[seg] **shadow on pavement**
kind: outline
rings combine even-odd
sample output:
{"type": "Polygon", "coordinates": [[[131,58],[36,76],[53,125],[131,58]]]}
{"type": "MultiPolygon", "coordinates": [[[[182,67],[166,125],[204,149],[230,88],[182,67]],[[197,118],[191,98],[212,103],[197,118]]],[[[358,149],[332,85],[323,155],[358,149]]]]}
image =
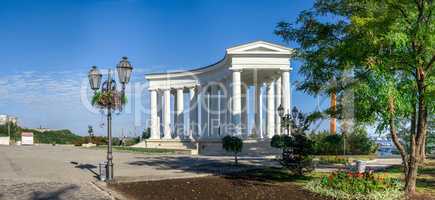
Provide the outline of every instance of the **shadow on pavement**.
{"type": "Polygon", "coordinates": [[[63,194],[68,192],[69,191],[74,191],[78,189],[78,186],[74,185],[70,185],[72,186],[68,186],[64,187],[52,192],[43,192],[37,191],[32,193],[32,195],[31,199],[34,200],[58,200],[62,199],[61,196],[63,194]]]}
{"type": "Polygon", "coordinates": [[[199,173],[210,173],[216,175],[220,175],[253,169],[264,168],[264,166],[271,166],[271,160],[262,158],[240,158],[239,161],[243,163],[236,166],[233,159],[214,159],[203,157],[177,156],[167,156],[163,157],[136,157],[138,160],[131,162],[126,163],[130,165],[143,166],[151,166],[159,170],[181,170],[180,174],[184,172],[199,173]]]}
{"type": "Polygon", "coordinates": [[[95,171],[93,170],[97,168],[97,166],[90,164],[79,164],[76,162],[72,162],[74,161],[70,162],[71,164],[75,165],[75,168],[78,168],[82,170],[87,170],[91,172],[93,175],[94,173],[94,177],[97,178],[99,177],[99,174],[95,171]]]}

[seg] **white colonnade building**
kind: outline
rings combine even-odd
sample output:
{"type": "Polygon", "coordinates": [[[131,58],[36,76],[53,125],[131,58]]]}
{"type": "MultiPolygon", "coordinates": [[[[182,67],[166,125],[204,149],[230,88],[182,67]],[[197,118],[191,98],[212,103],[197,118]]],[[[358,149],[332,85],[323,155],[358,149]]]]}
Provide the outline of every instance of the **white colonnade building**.
{"type": "Polygon", "coordinates": [[[151,138],[146,141],[148,147],[179,147],[192,145],[203,149],[213,142],[217,143],[226,135],[238,136],[246,140],[266,140],[274,135],[283,133],[280,123],[280,118],[277,111],[278,106],[282,105],[288,113],[290,109],[291,89],[290,75],[291,71],[290,60],[293,54],[293,50],[286,47],[262,41],[257,41],[250,43],[228,48],[223,59],[216,63],[205,67],[186,71],[167,72],[148,74],[144,77],[149,82],[150,102],[150,122],[151,138]]]}

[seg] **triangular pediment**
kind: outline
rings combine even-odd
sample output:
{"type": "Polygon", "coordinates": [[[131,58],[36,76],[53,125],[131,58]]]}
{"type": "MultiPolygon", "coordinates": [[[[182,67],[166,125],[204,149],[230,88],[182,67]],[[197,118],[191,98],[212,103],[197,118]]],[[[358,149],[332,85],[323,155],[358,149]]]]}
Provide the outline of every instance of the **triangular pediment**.
{"type": "Polygon", "coordinates": [[[257,41],[255,42],[248,43],[246,44],[240,45],[227,49],[227,53],[230,54],[290,54],[294,51],[292,49],[279,45],[267,42],[261,41],[257,41]]]}
{"type": "Polygon", "coordinates": [[[244,51],[251,52],[261,51],[268,52],[277,52],[277,51],[276,49],[272,49],[265,47],[255,47],[257,48],[248,49],[244,51]]]}

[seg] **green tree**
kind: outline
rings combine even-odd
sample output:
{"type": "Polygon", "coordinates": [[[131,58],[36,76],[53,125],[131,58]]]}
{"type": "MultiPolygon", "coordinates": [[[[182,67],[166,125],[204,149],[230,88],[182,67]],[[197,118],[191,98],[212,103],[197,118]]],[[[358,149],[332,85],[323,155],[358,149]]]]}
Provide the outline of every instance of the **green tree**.
{"type": "Polygon", "coordinates": [[[223,149],[229,152],[235,153],[234,154],[235,160],[235,164],[238,165],[238,152],[239,154],[242,150],[243,146],[243,142],[240,138],[235,136],[231,136],[227,135],[222,140],[223,149]]]}
{"type": "MultiPolygon", "coordinates": [[[[405,189],[408,194],[415,193],[416,178],[418,166],[424,158],[424,152],[428,126],[428,117],[434,114],[435,90],[434,81],[435,43],[434,2],[425,0],[368,0],[364,1],[356,0],[317,0],[312,9],[302,12],[295,23],[281,22],[277,25],[276,33],[287,41],[296,41],[300,46],[297,50],[297,56],[305,62],[299,71],[305,76],[305,80],[298,84],[298,88],[312,94],[324,93],[329,94],[334,90],[340,96],[347,88],[355,89],[355,116],[359,123],[364,123],[378,125],[378,130],[389,130],[392,139],[400,153],[404,164],[405,182],[405,189]],[[408,152],[400,142],[397,131],[398,122],[403,119],[409,120],[410,126],[409,135],[410,139],[408,152]],[[348,83],[342,81],[349,72],[355,81],[348,83]],[[322,86],[334,83],[330,88],[322,91],[322,86]]],[[[337,109],[337,115],[343,115],[342,109],[337,109]]]]}
{"type": "MultiPolygon", "coordinates": [[[[294,134],[304,134],[309,128],[312,122],[308,116],[295,106],[292,108],[291,115],[290,123],[291,125],[291,133],[294,134]]],[[[283,124],[286,120],[282,120],[283,124]]]]}
{"type": "Polygon", "coordinates": [[[93,136],[93,134],[94,130],[93,132],[93,127],[90,125],[88,125],[88,129],[89,141],[88,142],[92,143],[93,141],[94,134],[93,136]]]}
{"type": "Polygon", "coordinates": [[[292,146],[293,140],[291,136],[287,135],[274,135],[271,140],[271,147],[277,148],[282,150],[282,154],[286,154],[284,153],[290,150],[287,150],[292,146]]]}
{"type": "Polygon", "coordinates": [[[282,165],[298,175],[304,175],[305,172],[308,172],[313,170],[312,158],[309,156],[313,153],[313,149],[314,143],[304,134],[296,134],[298,133],[290,135],[292,136],[286,135],[276,135],[272,137],[271,144],[272,147],[282,149],[282,157],[280,161],[281,165],[282,165]]]}
{"type": "Polygon", "coordinates": [[[142,133],[142,139],[149,139],[151,136],[151,132],[150,128],[145,128],[143,132],[142,133]]]}

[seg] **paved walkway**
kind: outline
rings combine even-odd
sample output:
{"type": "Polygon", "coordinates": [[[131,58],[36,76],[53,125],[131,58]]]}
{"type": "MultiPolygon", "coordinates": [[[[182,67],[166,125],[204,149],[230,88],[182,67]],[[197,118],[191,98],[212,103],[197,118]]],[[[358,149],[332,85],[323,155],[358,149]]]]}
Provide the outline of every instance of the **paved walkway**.
{"type": "MultiPolygon", "coordinates": [[[[105,150],[97,149],[88,149],[75,147],[40,145],[42,146],[0,146],[0,199],[4,200],[15,199],[109,199],[104,194],[93,186],[92,182],[97,181],[98,169],[98,163],[105,160],[106,154],[105,150]]],[[[114,155],[115,175],[117,180],[121,181],[150,180],[155,180],[173,178],[182,178],[202,176],[213,174],[217,174],[231,170],[238,170],[238,168],[232,168],[233,157],[205,157],[201,156],[167,155],[147,155],[139,153],[115,152],[114,155]]],[[[253,165],[269,165],[271,161],[265,158],[248,158],[241,158],[241,163],[253,165]]]]}
{"type": "MultiPolygon", "coordinates": [[[[108,195],[97,188],[92,182],[98,182],[98,163],[104,161],[106,157],[105,149],[88,149],[76,147],[42,145],[40,146],[0,146],[0,200],[23,199],[109,199],[108,195]]],[[[220,174],[241,169],[233,166],[233,157],[190,156],[180,155],[148,155],[141,153],[115,152],[114,157],[115,176],[117,181],[137,181],[195,177],[220,174]]],[[[251,167],[280,166],[277,162],[269,158],[257,157],[241,157],[240,164],[247,164],[251,167]]],[[[368,166],[376,165],[387,166],[400,163],[398,159],[390,160],[376,160],[368,166]]],[[[322,172],[335,169],[317,169],[322,172]]]]}

